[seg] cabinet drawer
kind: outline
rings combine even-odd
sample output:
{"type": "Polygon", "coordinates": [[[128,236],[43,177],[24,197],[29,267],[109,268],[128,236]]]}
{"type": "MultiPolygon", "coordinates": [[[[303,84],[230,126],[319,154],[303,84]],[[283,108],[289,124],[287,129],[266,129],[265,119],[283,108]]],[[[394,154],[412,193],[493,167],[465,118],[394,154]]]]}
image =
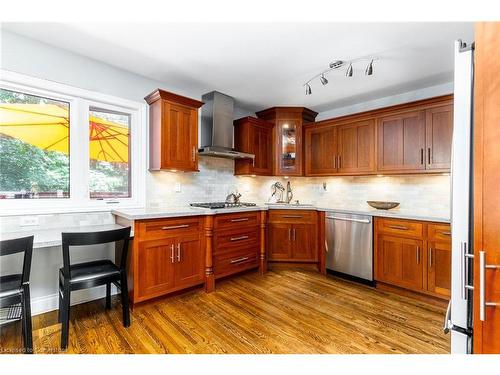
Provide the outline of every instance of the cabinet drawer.
{"type": "Polygon", "coordinates": [[[218,230],[221,229],[232,229],[253,226],[260,224],[260,211],[253,211],[251,212],[245,212],[228,214],[224,214],[216,215],[214,222],[214,229],[218,230]]]}
{"type": "Polygon", "coordinates": [[[216,254],[227,251],[234,248],[249,247],[254,247],[259,245],[260,236],[259,238],[260,230],[258,227],[252,227],[248,228],[243,228],[235,230],[228,230],[217,232],[215,232],[214,239],[214,253],[216,254]]]}
{"type": "Polygon", "coordinates": [[[422,238],[423,236],[423,224],[420,222],[409,221],[405,220],[391,219],[387,219],[377,219],[377,231],[381,233],[385,233],[407,237],[422,238]]]}
{"type": "Polygon", "coordinates": [[[139,229],[138,240],[167,238],[179,235],[191,233],[198,233],[203,229],[201,217],[190,217],[188,218],[162,219],[147,220],[139,222],[139,229]]]}
{"type": "Polygon", "coordinates": [[[259,252],[258,247],[251,249],[244,249],[227,253],[223,255],[216,255],[214,258],[214,273],[216,277],[220,277],[225,276],[258,266],[258,258],[259,252]]]}
{"type": "Polygon", "coordinates": [[[269,211],[269,222],[274,223],[287,223],[310,224],[315,224],[317,219],[317,212],[310,210],[291,210],[287,209],[283,210],[273,210],[275,209],[269,211]]]}
{"type": "Polygon", "coordinates": [[[429,241],[433,241],[447,243],[451,243],[451,226],[448,224],[429,224],[428,227],[428,237],[429,241]]]}

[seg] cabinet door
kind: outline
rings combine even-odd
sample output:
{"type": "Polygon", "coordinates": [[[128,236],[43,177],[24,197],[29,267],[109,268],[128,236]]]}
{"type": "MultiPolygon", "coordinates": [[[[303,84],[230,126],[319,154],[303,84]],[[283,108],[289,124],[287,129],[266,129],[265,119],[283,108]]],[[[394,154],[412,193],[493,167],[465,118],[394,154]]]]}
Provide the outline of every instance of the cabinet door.
{"type": "Polygon", "coordinates": [[[422,290],[423,286],[422,245],[422,241],[418,240],[383,235],[379,235],[377,246],[377,280],[385,282],[402,287],[417,290],[422,290]]]}
{"type": "Polygon", "coordinates": [[[294,224],[292,230],[292,259],[300,261],[317,261],[317,253],[318,255],[317,247],[317,243],[316,226],[312,224],[294,224]]]}
{"type": "Polygon", "coordinates": [[[334,125],[329,127],[317,128],[307,128],[305,131],[305,147],[306,151],[305,158],[305,174],[309,176],[331,175],[337,172],[336,158],[337,156],[337,129],[334,125]]]}
{"type": "Polygon", "coordinates": [[[299,120],[291,119],[282,119],[277,121],[276,126],[278,146],[277,159],[277,174],[286,176],[293,175],[302,175],[302,125],[299,120]]]}
{"type": "Polygon", "coordinates": [[[138,295],[141,297],[153,297],[158,296],[167,292],[174,287],[174,241],[173,237],[168,239],[154,240],[148,240],[140,242],[138,248],[138,295]]]}
{"type": "Polygon", "coordinates": [[[404,171],[421,170],[425,169],[424,153],[425,143],[425,111],[417,111],[381,118],[378,122],[378,171],[404,171]]]}
{"type": "Polygon", "coordinates": [[[338,172],[342,173],[375,172],[375,125],[373,120],[368,120],[350,124],[343,125],[338,127],[338,172]]]}
{"type": "Polygon", "coordinates": [[[291,247],[292,229],[292,225],[286,224],[270,223],[268,229],[268,260],[288,260],[292,258],[291,247]]]}
{"type": "Polygon", "coordinates": [[[171,169],[187,171],[193,171],[197,170],[197,136],[198,130],[196,110],[188,107],[173,104],[168,102],[163,102],[162,127],[162,169],[171,169]]]}
{"type": "Polygon", "coordinates": [[[272,157],[272,128],[268,128],[259,126],[252,126],[250,129],[250,139],[254,146],[254,152],[255,158],[253,170],[255,175],[272,175],[273,160],[272,157]]]}
{"type": "Polygon", "coordinates": [[[199,235],[196,235],[177,237],[175,247],[175,287],[196,285],[204,280],[204,254],[199,235]]]}
{"type": "Polygon", "coordinates": [[[450,169],[451,165],[451,150],[453,126],[453,105],[449,105],[445,106],[426,110],[426,169],[430,170],[441,169],[450,169]]]}
{"type": "Polygon", "coordinates": [[[428,245],[427,266],[428,288],[429,291],[447,296],[451,296],[451,244],[444,242],[429,242],[428,245]]]}

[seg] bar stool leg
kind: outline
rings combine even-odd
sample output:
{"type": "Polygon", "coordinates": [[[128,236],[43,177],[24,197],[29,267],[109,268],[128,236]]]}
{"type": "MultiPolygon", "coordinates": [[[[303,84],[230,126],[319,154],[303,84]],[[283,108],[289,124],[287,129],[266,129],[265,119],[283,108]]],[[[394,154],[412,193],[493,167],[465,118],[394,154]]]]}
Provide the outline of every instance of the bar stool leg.
{"type": "Polygon", "coordinates": [[[58,314],[58,323],[61,323],[62,321],[63,304],[63,302],[64,304],[62,295],[63,291],[61,285],[59,287],[59,297],[58,314]]]}
{"type": "Polygon", "coordinates": [[[61,349],[63,350],[67,349],[69,336],[69,329],[70,307],[70,290],[69,283],[65,283],[63,291],[63,306],[62,319],[61,342],[61,349]]]}
{"type": "Polygon", "coordinates": [[[30,300],[30,291],[28,285],[23,285],[23,296],[22,311],[23,317],[22,315],[23,325],[23,334],[25,353],[29,354],[33,354],[32,326],[32,322],[30,300]]]}
{"type": "Polygon", "coordinates": [[[107,283],[106,286],[106,308],[107,310],[111,309],[111,283],[107,283]]]}
{"type": "Polygon", "coordinates": [[[126,275],[123,271],[121,274],[120,286],[123,315],[123,323],[124,327],[129,327],[130,325],[130,321],[129,300],[128,290],[127,277],[126,275]]]}

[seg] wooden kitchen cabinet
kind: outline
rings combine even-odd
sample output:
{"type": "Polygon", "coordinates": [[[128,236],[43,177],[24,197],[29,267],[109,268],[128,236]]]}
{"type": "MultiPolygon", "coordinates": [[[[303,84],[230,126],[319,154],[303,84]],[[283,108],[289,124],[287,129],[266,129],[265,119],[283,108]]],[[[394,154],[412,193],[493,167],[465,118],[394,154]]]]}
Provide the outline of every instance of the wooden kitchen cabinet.
{"type": "Polygon", "coordinates": [[[312,126],[310,127],[306,127],[304,132],[305,136],[305,176],[317,176],[332,175],[337,173],[337,126],[326,126],[316,127],[312,126]]]}
{"type": "Polygon", "coordinates": [[[175,245],[173,237],[168,239],[148,240],[141,242],[138,246],[137,262],[140,270],[137,275],[137,286],[134,290],[138,298],[150,298],[164,294],[174,287],[174,264],[172,260],[175,245]]]}
{"type": "Polygon", "coordinates": [[[246,117],[234,121],[234,146],[236,150],[247,153],[254,154],[255,160],[245,159],[235,159],[235,175],[259,175],[268,176],[273,174],[273,124],[264,120],[252,117],[246,117]]]}
{"type": "Polygon", "coordinates": [[[425,111],[414,111],[385,117],[378,120],[378,169],[380,172],[393,171],[416,171],[425,170],[425,160],[424,156],[425,140],[425,111]]]}
{"type": "Polygon", "coordinates": [[[190,287],[203,284],[205,280],[205,238],[202,230],[204,219],[202,215],[192,217],[183,217],[159,219],[138,220],[134,224],[134,238],[131,244],[131,249],[127,263],[127,273],[129,280],[129,294],[133,303],[137,303],[190,287]]]}
{"type": "Polygon", "coordinates": [[[318,262],[318,239],[317,212],[304,210],[273,210],[269,212],[268,247],[268,261],[299,262],[318,262]]]}
{"type": "Polygon", "coordinates": [[[376,167],[375,158],[375,122],[372,120],[366,120],[338,126],[338,142],[336,147],[338,154],[337,171],[342,174],[351,173],[374,172],[376,167]]]}
{"type": "Polygon", "coordinates": [[[445,223],[432,223],[420,221],[386,218],[376,218],[374,223],[375,237],[375,248],[374,252],[375,266],[375,280],[383,285],[389,285],[444,299],[450,297],[451,271],[451,232],[450,225],[445,223]]]}
{"type": "Polygon", "coordinates": [[[281,176],[302,176],[304,172],[303,128],[303,125],[315,121],[317,113],[309,109],[302,107],[274,107],[262,111],[256,112],[257,117],[270,122],[274,125],[273,132],[274,175],[281,176]]]}
{"type": "Polygon", "coordinates": [[[450,169],[451,165],[451,153],[453,126],[453,107],[451,104],[444,106],[438,107],[426,110],[426,170],[442,170],[446,171],[450,169]]]}
{"type": "Polygon", "coordinates": [[[149,136],[150,146],[150,156],[149,169],[153,171],[158,170],[185,171],[198,171],[198,158],[197,154],[198,144],[198,110],[203,104],[203,102],[158,89],[145,98],[146,102],[149,104],[150,116],[150,132],[149,136]]]}
{"type": "Polygon", "coordinates": [[[409,238],[397,237],[384,234],[378,237],[377,244],[377,255],[378,259],[377,274],[378,280],[390,283],[402,287],[418,291],[422,290],[423,286],[422,257],[423,245],[422,241],[409,238]]]}

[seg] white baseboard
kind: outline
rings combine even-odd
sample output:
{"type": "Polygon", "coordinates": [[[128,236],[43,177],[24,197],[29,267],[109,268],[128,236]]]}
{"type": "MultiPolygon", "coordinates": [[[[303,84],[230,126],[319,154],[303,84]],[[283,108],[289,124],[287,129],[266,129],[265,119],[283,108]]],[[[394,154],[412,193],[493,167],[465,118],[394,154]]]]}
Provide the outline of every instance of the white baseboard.
{"type": "MultiPolygon", "coordinates": [[[[44,296],[33,298],[31,300],[31,308],[32,316],[56,310],[58,310],[59,306],[59,301],[58,294],[53,294],[51,295],[44,296]]],[[[98,299],[104,298],[106,294],[105,291],[105,286],[102,286],[94,288],[78,291],[71,292],[71,306],[76,305],[98,299]]],[[[113,284],[111,292],[113,295],[117,294],[117,289],[113,284]]]]}

